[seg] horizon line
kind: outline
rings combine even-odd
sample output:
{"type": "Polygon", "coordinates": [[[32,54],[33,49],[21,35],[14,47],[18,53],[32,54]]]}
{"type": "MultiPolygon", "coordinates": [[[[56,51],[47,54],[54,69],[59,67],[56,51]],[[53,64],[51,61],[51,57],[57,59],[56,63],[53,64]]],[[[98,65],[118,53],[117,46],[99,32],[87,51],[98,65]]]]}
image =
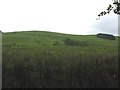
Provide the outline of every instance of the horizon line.
{"type": "MultiPolygon", "coordinates": [[[[8,33],[21,32],[45,32],[56,33],[60,34],[73,35],[78,35],[76,36],[83,35],[96,35],[100,33],[103,34],[109,34],[111,33],[104,33],[100,32],[95,34],[96,33],[90,34],[76,34],[64,33],[60,32],[48,31],[40,30],[42,31],[38,30],[30,30],[18,31],[13,31],[3,32],[1,29],[0,32],[4,33],[8,33]]],[[[119,36],[120,36],[119,34],[117,35],[112,34],[110,35],[119,36]]]]}

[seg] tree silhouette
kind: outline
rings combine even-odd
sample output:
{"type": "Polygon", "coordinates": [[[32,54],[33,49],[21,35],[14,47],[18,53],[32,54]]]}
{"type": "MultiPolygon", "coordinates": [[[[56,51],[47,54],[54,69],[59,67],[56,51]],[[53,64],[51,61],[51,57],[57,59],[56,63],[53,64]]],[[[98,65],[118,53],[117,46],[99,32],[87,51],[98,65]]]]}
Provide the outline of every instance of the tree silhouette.
{"type": "MultiPolygon", "coordinates": [[[[100,18],[100,17],[105,15],[108,14],[113,10],[114,13],[118,15],[120,15],[120,0],[112,0],[113,2],[112,6],[110,3],[107,9],[105,10],[107,11],[102,11],[99,15],[98,13],[99,20],[100,18]]],[[[97,18],[97,20],[98,20],[98,19],[97,18]]]]}

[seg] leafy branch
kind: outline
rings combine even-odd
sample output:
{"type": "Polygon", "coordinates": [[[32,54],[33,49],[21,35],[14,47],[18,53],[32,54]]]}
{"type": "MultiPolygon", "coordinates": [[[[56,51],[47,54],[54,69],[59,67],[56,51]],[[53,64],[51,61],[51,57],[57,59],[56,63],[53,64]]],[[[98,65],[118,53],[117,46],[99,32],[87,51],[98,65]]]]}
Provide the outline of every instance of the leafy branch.
{"type": "MultiPolygon", "coordinates": [[[[114,13],[118,15],[120,15],[120,0],[111,0],[113,1],[113,5],[109,4],[108,9],[107,7],[106,11],[102,11],[99,15],[98,13],[99,20],[101,18],[99,17],[106,15],[107,14],[111,14],[109,13],[113,10],[114,13]],[[114,6],[115,6],[115,7],[114,8],[114,6]]],[[[97,20],[98,20],[98,19],[97,18],[97,20]]]]}

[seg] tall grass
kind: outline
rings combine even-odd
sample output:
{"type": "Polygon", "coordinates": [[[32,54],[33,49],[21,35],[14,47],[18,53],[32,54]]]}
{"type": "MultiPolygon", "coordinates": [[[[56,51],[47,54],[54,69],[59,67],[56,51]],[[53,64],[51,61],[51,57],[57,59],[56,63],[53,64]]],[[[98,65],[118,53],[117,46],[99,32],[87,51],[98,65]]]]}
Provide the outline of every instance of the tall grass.
{"type": "MultiPolygon", "coordinates": [[[[50,41],[45,45],[41,45],[41,43],[37,42],[35,44],[35,41],[28,44],[28,43],[21,41],[23,43],[19,43],[18,39],[16,42],[15,42],[12,37],[13,42],[7,42],[4,36],[3,41],[3,88],[55,88],[114,88],[118,87],[118,58],[117,46],[112,44],[108,41],[110,43],[109,45],[100,43],[98,44],[94,44],[95,42],[91,43],[86,41],[83,41],[88,43],[88,45],[83,47],[79,46],[68,46],[63,44],[59,39],[56,46],[56,43],[54,46],[54,39],[48,39],[52,41],[50,41]]],[[[44,42],[42,41],[42,43],[46,43],[44,42]]],[[[82,38],[84,37],[83,35],[82,38]]]]}

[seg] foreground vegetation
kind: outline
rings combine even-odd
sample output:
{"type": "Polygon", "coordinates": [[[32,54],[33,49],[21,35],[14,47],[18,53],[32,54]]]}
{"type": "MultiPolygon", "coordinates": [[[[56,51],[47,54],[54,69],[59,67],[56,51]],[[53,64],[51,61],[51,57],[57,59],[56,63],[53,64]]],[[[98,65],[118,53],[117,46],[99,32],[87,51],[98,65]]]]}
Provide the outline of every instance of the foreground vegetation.
{"type": "Polygon", "coordinates": [[[59,88],[57,87],[66,88],[104,88],[102,87],[111,88],[118,87],[118,39],[116,36],[116,40],[110,40],[98,38],[94,35],[88,35],[84,36],[76,35],[68,35],[56,33],[44,32],[31,31],[29,32],[24,32],[4,33],[3,36],[3,88],[36,88],[59,88]]]}

